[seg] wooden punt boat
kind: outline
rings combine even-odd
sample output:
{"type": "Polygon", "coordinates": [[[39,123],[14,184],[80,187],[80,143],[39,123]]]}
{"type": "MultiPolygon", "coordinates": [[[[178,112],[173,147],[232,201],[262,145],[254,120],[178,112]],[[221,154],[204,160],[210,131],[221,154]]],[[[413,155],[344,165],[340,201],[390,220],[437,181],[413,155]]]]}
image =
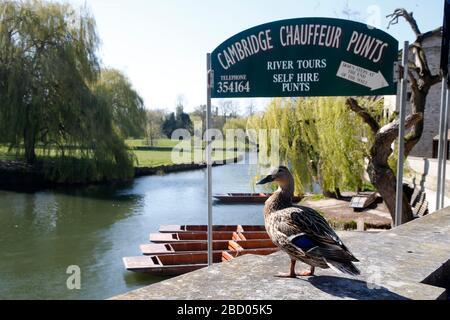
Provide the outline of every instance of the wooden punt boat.
{"type": "MultiPolygon", "coordinates": [[[[127,270],[135,272],[147,273],[159,276],[175,276],[203,268],[207,266],[207,253],[203,252],[198,253],[192,253],[150,256],[130,257],[124,257],[123,262],[127,270]]],[[[217,251],[213,252],[213,262],[217,263],[230,260],[230,256],[233,258],[248,254],[267,255],[276,252],[277,248],[265,248],[263,249],[250,249],[237,252],[235,251],[217,251]]]]}
{"type": "MultiPolygon", "coordinates": [[[[217,194],[213,196],[217,201],[225,203],[263,203],[273,194],[269,193],[228,193],[224,194],[217,194]]],[[[294,196],[293,201],[295,203],[299,203],[303,198],[299,196],[294,196]]]]}
{"type": "MultiPolygon", "coordinates": [[[[160,226],[159,233],[171,233],[194,232],[207,232],[207,225],[165,225],[160,226]]],[[[213,232],[222,232],[226,231],[233,232],[239,232],[262,231],[266,231],[265,226],[263,225],[213,225],[213,232]]]]}
{"type": "MultiPolygon", "coordinates": [[[[207,240],[207,233],[205,232],[200,233],[196,232],[186,232],[182,233],[156,233],[150,234],[150,241],[154,243],[170,243],[174,242],[195,241],[203,241],[207,240]]],[[[237,241],[242,240],[269,239],[269,235],[265,232],[260,232],[257,231],[253,232],[213,232],[213,240],[233,240],[237,241]]]]}
{"type": "MultiPolygon", "coordinates": [[[[207,241],[199,241],[197,242],[185,242],[163,243],[158,244],[156,243],[140,245],[141,252],[145,255],[163,255],[180,253],[207,252],[207,241]]],[[[269,248],[277,248],[269,238],[264,240],[250,240],[244,241],[240,240],[236,241],[213,241],[213,251],[221,251],[232,250],[236,251],[252,249],[269,248]]]]}

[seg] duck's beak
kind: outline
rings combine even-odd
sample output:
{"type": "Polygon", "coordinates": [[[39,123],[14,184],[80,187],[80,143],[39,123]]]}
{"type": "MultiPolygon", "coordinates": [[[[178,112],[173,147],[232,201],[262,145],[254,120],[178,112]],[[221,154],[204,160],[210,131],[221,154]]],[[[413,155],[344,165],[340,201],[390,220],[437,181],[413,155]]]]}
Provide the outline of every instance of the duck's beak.
{"type": "Polygon", "coordinates": [[[257,181],[257,185],[263,185],[274,181],[273,177],[271,176],[273,175],[268,175],[268,176],[258,182],[257,181]]]}

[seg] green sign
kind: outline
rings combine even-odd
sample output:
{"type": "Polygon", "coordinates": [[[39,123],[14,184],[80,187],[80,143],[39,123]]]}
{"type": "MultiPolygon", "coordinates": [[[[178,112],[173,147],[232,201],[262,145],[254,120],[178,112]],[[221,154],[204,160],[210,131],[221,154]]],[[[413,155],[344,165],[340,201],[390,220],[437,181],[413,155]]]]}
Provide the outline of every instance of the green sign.
{"type": "Polygon", "coordinates": [[[361,23],[346,20],[325,18],[302,18],[274,22],[251,28],[232,37],[215,49],[211,55],[211,68],[214,74],[211,94],[212,98],[327,96],[350,96],[395,95],[398,89],[394,79],[394,65],[398,57],[398,41],[388,34],[384,32],[361,23]]]}

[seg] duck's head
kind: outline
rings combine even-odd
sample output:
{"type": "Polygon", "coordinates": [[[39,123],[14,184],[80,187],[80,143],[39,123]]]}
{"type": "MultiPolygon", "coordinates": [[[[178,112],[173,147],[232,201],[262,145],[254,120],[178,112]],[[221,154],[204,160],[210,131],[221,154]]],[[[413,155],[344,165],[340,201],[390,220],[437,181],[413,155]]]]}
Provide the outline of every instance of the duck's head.
{"type": "Polygon", "coordinates": [[[257,183],[259,185],[263,185],[269,183],[274,182],[278,184],[282,190],[293,192],[294,186],[294,180],[292,175],[287,167],[283,166],[279,166],[271,170],[271,172],[264,178],[257,183]]]}

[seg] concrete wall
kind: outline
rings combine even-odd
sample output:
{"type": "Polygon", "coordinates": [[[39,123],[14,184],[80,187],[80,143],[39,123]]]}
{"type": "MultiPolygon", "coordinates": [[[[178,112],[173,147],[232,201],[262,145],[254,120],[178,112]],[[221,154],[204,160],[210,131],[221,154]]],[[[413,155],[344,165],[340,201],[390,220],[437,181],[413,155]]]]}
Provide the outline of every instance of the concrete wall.
{"type": "MultiPolygon", "coordinates": [[[[437,159],[432,159],[416,157],[408,157],[408,166],[410,170],[409,174],[405,177],[405,181],[426,192],[426,199],[429,203],[429,208],[430,212],[434,212],[436,207],[437,175],[438,171],[437,167],[438,163],[437,159]]],[[[447,161],[446,172],[446,188],[445,207],[450,206],[450,161],[447,161]]]]}
{"type": "MultiPolygon", "coordinates": [[[[214,300],[218,299],[235,300],[276,300],[280,299],[295,300],[354,299],[362,300],[373,299],[377,300],[408,299],[447,299],[447,291],[450,287],[450,270],[448,266],[450,257],[450,207],[437,213],[431,214],[389,231],[376,234],[364,232],[345,232],[339,234],[345,243],[360,261],[356,266],[362,271],[359,277],[352,277],[329,270],[317,269],[315,277],[305,277],[301,279],[286,279],[274,277],[279,272],[288,272],[290,260],[286,253],[280,252],[267,256],[246,255],[225,263],[218,264],[171,279],[113,298],[117,300],[179,299],[200,300],[214,300]]],[[[307,267],[298,263],[297,271],[307,267]]]]}

